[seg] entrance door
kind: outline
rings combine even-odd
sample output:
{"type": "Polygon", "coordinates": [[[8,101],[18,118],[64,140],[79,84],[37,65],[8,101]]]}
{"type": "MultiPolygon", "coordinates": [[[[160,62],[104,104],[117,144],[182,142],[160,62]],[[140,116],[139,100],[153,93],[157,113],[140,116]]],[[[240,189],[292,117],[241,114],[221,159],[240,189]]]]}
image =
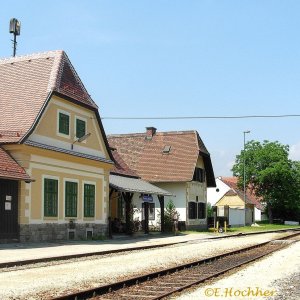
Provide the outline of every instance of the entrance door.
{"type": "Polygon", "coordinates": [[[19,233],[18,218],[18,181],[4,180],[0,180],[0,239],[14,239],[18,238],[19,233]]]}

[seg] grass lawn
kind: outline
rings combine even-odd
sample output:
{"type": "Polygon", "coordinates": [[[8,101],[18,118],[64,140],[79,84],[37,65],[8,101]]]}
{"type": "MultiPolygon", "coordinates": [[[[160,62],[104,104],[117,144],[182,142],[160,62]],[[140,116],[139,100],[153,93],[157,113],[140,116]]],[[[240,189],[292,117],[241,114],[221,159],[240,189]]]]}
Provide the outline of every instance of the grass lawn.
{"type": "Polygon", "coordinates": [[[300,228],[300,226],[290,225],[272,224],[259,224],[259,226],[257,227],[248,226],[242,227],[236,227],[230,228],[229,227],[228,232],[238,233],[239,232],[250,232],[263,231],[274,230],[292,228],[300,228]]]}
{"type": "MultiPolygon", "coordinates": [[[[300,226],[298,224],[297,226],[293,225],[270,224],[267,224],[263,223],[256,227],[252,226],[235,227],[227,228],[227,233],[233,233],[233,234],[246,232],[245,233],[251,232],[266,231],[283,229],[287,229],[292,228],[292,229],[299,228],[300,230],[300,226]]],[[[209,228],[209,230],[189,231],[183,231],[178,233],[187,234],[191,234],[200,233],[198,234],[204,233],[213,232],[213,228],[209,228]]]]}

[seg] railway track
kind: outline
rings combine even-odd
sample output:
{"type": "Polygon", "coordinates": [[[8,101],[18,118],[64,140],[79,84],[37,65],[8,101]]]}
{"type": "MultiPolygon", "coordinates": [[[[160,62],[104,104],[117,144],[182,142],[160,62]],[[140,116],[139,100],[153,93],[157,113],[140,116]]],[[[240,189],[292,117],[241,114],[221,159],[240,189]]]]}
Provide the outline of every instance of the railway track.
{"type": "Polygon", "coordinates": [[[68,300],[72,299],[77,300],[84,299],[125,300],[134,299],[143,300],[145,299],[150,300],[161,299],[174,293],[179,292],[190,287],[225,273],[228,271],[254,261],[281,249],[293,242],[300,240],[300,234],[299,231],[285,237],[268,242],[230,252],[220,255],[178,266],[174,268],[167,269],[132,278],[96,288],[62,296],[52,299],[61,300],[68,300]]]}

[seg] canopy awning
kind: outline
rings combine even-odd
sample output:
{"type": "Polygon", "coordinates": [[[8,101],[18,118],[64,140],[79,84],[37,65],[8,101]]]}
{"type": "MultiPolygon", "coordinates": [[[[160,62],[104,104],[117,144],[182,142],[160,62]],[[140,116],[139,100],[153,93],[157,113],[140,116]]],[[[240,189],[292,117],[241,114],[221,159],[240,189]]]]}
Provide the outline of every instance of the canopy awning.
{"type": "Polygon", "coordinates": [[[110,182],[110,186],[120,191],[137,193],[152,194],[164,196],[173,196],[173,194],[152,184],[141,179],[121,176],[111,174],[109,177],[110,182]]]}
{"type": "Polygon", "coordinates": [[[15,180],[22,180],[28,182],[34,181],[30,177],[20,165],[10,156],[8,152],[7,152],[2,148],[0,148],[0,179],[15,180]]]}

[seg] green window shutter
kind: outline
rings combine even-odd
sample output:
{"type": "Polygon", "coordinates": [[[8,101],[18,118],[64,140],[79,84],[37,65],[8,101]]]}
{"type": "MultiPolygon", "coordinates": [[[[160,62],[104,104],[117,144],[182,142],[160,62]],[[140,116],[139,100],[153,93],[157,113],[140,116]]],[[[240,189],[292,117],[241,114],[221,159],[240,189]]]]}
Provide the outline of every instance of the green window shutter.
{"type": "Polygon", "coordinates": [[[53,179],[44,179],[44,216],[47,217],[57,217],[58,215],[58,181],[53,179]]]}
{"type": "Polygon", "coordinates": [[[69,135],[69,127],[70,119],[69,121],[70,117],[68,115],[61,113],[59,113],[59,133],[60,133],[64,134],[69,135]]]}
{"type": "Polygon", "coordinates": [[[95,215],[95,186],[93,185],[88,184],[84,184],[84,217],[94,217],[95,215]]]}
{"type": "Polygon", "coordinates": [[[82,120],[78,119],[76,119],[76,137],[79,138],[80,138],[86,134],[86,122],[82,120]]]}
{"type": "Polygon", "coordinates": [[[75,182],[66,182],[65,185],[65,216],[68,217],[77,217],[77,208],[78,188],[78,184],[75,182]]]}

